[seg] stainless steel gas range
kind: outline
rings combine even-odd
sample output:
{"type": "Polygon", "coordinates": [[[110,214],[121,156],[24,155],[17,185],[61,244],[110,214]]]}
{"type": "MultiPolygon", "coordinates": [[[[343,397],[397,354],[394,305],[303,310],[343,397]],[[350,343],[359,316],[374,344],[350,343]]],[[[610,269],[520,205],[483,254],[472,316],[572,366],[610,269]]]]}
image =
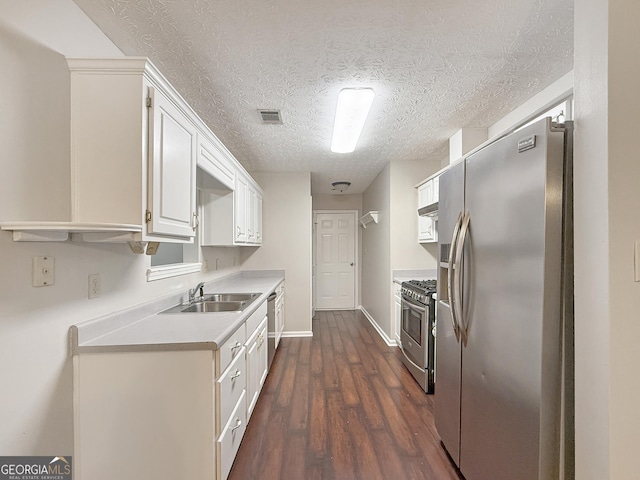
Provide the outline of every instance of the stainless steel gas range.
{"type": "Polygon", "coordinates": [[[412,280],[402,283],[401,287],[402,299],[401,344],[404,364],[426,393],[434,393],[435,371],[435,314],[436,280],[412,280]]]}

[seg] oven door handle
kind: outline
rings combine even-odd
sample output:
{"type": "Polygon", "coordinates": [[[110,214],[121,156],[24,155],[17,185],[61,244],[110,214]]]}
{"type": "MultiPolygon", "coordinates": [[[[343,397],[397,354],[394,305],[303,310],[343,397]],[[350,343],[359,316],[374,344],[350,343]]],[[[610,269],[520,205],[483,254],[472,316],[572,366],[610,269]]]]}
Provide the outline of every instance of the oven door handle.
{"type": "Polygon", "coordinates": [[[423,370],[426,368],[424,367],[422,367],[415,363],[412,358],[409,357],[409,356],[402,345],[401,343],[400,348],[402,353],[407,360],[408,361],[415,367],[418,369],[423,370]]]}
{"type": "Polygon", "coordinates": [[[406,296],[403,293],[402,297],[402,301],[407,303],[409,307],[420,312],[422,314],[426,313],[426,308],[423,306],[417,303],[410,297],[406,296]]]}

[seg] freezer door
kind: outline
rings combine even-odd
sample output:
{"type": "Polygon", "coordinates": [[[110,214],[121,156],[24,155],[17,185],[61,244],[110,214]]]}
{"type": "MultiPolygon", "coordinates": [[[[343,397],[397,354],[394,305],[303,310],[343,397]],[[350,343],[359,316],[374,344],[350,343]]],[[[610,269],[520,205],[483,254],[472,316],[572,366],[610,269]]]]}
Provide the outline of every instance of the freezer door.
{"type": "Polygon", "coordinates": [[[464,206],[464,163],[459,163],[443,173],[440,178],[438,232],[440,259],[438,274],[438,297],[436,321],[437,322],[435,347],[436,355],[436,382],[434,395],[435,409],[435,423],[442,442],[457,466],[459,461],[460,451],[460,390],[461,346],[455,330],[450,302],[449,277],[452,273],[448,263],[450,251],[456,225],[464,206]]]}
{"type": "Polygon", "coordinates": [[[545,119],[482,150],[468,158],[466,169],[466,206],[470,219],[465,251],[464,287],[465,291],[464,319],[467,341],[462,350],[461,439],[460,469],[467,480],[537,480],[558,478],[559,444],[561,349],[560,305],[562,248],[561,221],[564,132],[549,132],[550,123],[545,119]]]}

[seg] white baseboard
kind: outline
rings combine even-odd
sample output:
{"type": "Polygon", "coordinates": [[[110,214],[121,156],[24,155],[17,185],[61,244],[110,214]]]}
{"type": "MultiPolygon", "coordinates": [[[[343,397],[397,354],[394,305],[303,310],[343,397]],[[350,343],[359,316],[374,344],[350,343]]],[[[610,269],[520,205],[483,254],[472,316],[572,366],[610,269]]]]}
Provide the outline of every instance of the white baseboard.
{"type": "Polygon", "coordinates": [[[292,338],[309,337],[313,337],[313,332],[311,331],[286,331],[282,333],[282,337],[292,338]]]}
{"type": "Polygon", "coordinates": [[[362,305],[360,308],[362,312],[369,321],[374,328],[382,338],[385,343],[389,346],[397,346],[398,344],[396,341],[389,338],[382,328],[378,324],[374,319],[367,311],[362,305]]]}
{"type": "Polygon", "coordinates": [[[316,312],[327,311],[352,311],[360,309],[360,307],[348,307],[344,308],[316,308],[315,310],[316,312]]]}

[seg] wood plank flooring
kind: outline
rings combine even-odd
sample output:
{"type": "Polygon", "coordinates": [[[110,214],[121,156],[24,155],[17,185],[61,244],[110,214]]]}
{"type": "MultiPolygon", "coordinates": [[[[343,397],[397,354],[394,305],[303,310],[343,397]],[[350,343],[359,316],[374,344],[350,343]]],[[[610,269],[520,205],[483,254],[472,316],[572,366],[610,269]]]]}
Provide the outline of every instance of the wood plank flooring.
{"type": "Polygon", "coordinates": [[[440,444],[433,420],[433,397],[424,393],[402,364],[399,349],[387,346],[360,311],[330,311],[317,313],[313,321],[314,338],[283,338],[246,432],[229,478],[233,480],[333,480],[365,479],[370,480],[460,480],[458,475],[440,444]]]}

